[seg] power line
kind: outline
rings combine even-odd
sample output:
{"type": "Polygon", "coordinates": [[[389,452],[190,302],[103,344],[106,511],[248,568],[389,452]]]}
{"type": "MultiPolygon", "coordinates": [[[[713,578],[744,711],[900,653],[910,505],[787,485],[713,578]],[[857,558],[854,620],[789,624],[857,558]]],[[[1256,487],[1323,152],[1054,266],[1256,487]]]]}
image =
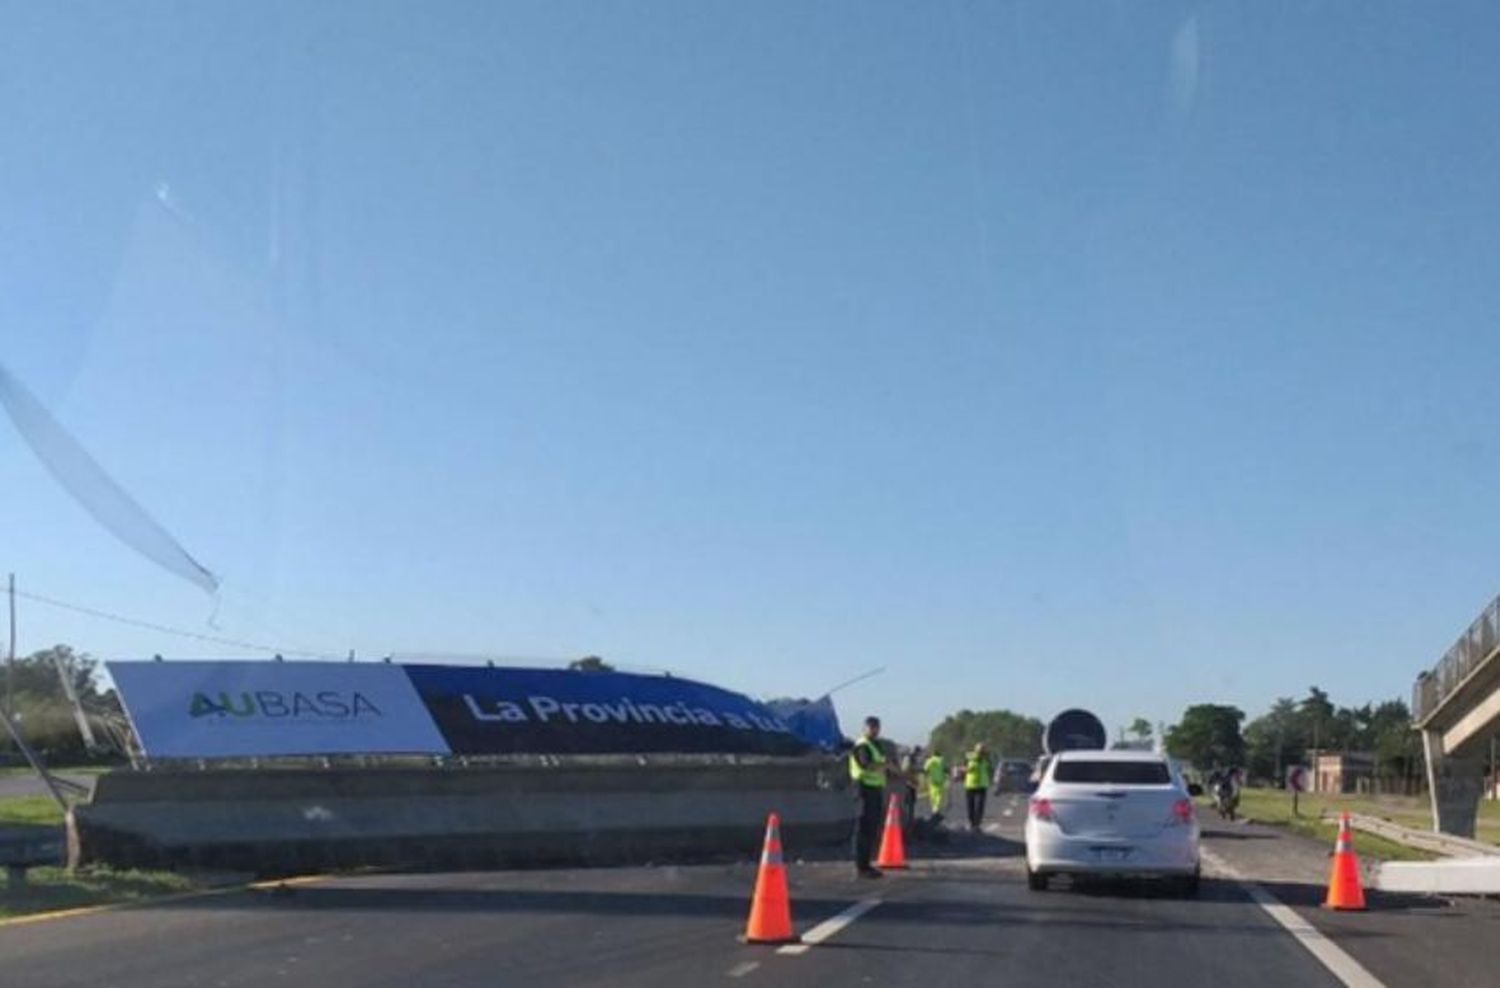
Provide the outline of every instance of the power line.
{"type": "Polygon", "coordinates": [[[223,646],[281,655],[329,659],[340,659],[344,657],[323,652],[266,645],[219,636],[200,633],[133,618],[59,600],[42,595],[17,589],[14,595],[39,603],[132,627],[223,646]]]}

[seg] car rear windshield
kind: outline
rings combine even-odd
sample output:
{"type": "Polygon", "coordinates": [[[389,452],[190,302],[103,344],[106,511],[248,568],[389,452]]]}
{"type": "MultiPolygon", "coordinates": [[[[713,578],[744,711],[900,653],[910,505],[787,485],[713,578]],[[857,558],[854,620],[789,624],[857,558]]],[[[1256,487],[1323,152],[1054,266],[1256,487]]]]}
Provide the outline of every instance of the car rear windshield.
{"type": "Polygon", "coordinates": [[[1097,783],[1138,785],[1164,785],[1171,781],[1167,766],[1163,762],[1149,761],[1089,761],[1068,760],[1058,762],[1053,777],[1054,781],[1068,783],[1097,783]]]}

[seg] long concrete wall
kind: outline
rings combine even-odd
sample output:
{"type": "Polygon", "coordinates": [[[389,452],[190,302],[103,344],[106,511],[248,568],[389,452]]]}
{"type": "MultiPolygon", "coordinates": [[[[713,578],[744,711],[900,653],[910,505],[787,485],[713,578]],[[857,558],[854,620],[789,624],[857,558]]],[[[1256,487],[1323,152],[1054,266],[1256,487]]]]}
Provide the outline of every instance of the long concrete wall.
{"type": "Polygon", "coordinates": [[[684,861],[758,852],[767,812],[779,812],[788,849],[838,842],[849,834],[854,809],[839,762],[827,759],[770,759],[750,764],[694,763],[641,764],[630,762],[443,768],[363,768],[116,772],[99,777],[91,801],[77,806],[73,815],[75,864],[99,861],[121,866],[198,866],[242,869],[269,875],[360,865],[439,868],[684,861]]]}

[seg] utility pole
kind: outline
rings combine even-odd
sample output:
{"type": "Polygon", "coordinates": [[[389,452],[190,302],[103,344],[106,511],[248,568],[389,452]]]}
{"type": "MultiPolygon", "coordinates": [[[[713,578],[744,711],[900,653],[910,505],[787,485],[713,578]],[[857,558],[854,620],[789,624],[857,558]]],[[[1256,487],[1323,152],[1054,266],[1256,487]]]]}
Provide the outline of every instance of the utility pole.
{"type": "Polygon", "coordinates": [[[5,713],[8,717],[14,715],[14,675],[16,636],[15,574],[10,572],[8,582],[9,628],[9,644],[8,653],[5,713]]]}

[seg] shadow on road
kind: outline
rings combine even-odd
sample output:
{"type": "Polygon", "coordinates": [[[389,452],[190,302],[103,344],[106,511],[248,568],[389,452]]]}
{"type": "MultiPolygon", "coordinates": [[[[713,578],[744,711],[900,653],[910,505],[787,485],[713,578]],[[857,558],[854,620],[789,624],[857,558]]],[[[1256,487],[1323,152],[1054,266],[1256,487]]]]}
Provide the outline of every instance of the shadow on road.
{"type": "MultiPolygon", "coordinates": [[[[520,887],[452,888],[412,887],[371,878],[353,886],[317,885],[184,901],[172,905],[173,910],[242,910],[248,912],[390,912],[509,915],[540,914],[591,916],[603,919],[654,918],[710,919],[732,929],[745,921],[747,892],[724,893],[662,889],[630,890],[541,889],[520,887]]],[[[1177,897],[1144,881],[1092,881],[997,901],[975,901],[971,894],[956,895],[937,884],[896,876],[884,882],[858,885],[860,892],[879,890],[888,898],[861,923],[868,930],[885,924],[960,927],[1043,926],[1101,930],[1138,929],[1190,933],[1221,933],[1224,928],[1223,906],[1246,907],[1246,896],[1234,883],[1204,879],[1201,897],[1164,903],[1148,912],[1122,907],[1122,899],[1171,900],[1177,897]]],[[[822,889],[815,896],[793,889],[794,920],[803,927],[848,907],[850,891],[822,889]]],[[[1269,922],[1244,927],[1247,935],[1282,936],[1279,926],[1269,922]]],[[[1343,936],[1384,937],[1381,931],[1352,930],[1343,936]]],[[[845,943],[849,950],[865,946],[857,940],[845,943]]]]}
{"type": "Polygon", "coordinates": [[[936,832],[926,839],[914,838],[909,849],[918,857],[937,860],[981,857],[1010,858],[1022,856],[1025,850],[1023,843],[988,832],[975,833],[945,828],[936,832]]]}
{"type": "Polygon", "coordinates": [[[1014,960],[1017,952],[1014,948],[1008,949],[990,949],[947,946],[861,942],[854,940],[830,940],[819,943],[818,950],[864,952],[886,952],[899,955],[912,955],[971,956],[1014,960]]]}
{"type": "Polygon", "coordinates": [[[1180,900],[1186,902],[1239,902],[1245,899],[1234,883],[1204,877],[1199,896],[1188,896],[1181,892],[1172,881],[1126,876],[1104,876],[1078,875],[1062,879],[1056,890],[1059,894],[1072,893],[1094,899],[1116,898],[1180,900]]]}
{"type": "MultiPolygon", "coordinates": [[[[1412,894],[1392,893],[1366,888],[1365,893],[1367,912],[1419,911],[1437,914],[1449,909],[1450,903],[1443,899],[1412,894]]],[[[1295,907],[1320,908],[1327,891],[1322,885],[1283,881],[1257,881],[1258,885],[1286,905],[1295,907]]]]}
{"type": "Polygon", "coordinates": [[[1201,834],[1202,840],[1229,840],[1233,841],[1256,840],[1276,840],[1278,835],[1243,831],[1233,831],[1213,829],[1204,829],[1201,834]]]}

